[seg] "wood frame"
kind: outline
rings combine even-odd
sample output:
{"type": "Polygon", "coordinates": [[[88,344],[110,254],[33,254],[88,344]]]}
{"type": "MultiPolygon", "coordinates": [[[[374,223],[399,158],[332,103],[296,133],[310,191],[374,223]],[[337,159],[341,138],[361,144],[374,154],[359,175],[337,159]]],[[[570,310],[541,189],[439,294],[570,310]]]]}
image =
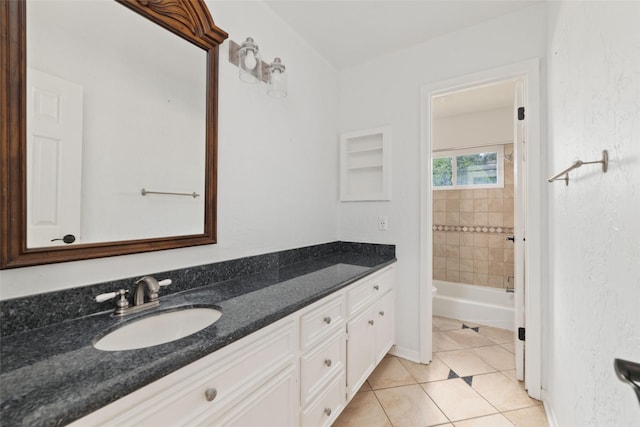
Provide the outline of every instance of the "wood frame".
{"type": "Polygon", "coordinates": [[[207,90],[205,170],[205,217],[203,234],[86,244],[60,247],[27,248],[26,243],[26,102],[26,0],[0,0],[0,114],[0,269],[46,264],[210,244],[216,243],[217,155],[217,97],[219,45],[228,37],[227,33],[215,25],[204,0],[115,0],[133,11],[207,51],[207,90]]]}

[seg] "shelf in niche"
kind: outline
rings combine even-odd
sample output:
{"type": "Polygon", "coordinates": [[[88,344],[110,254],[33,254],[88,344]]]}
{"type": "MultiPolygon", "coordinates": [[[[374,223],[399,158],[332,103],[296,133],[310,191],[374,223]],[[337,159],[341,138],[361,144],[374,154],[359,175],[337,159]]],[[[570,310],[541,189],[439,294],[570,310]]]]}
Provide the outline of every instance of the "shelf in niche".
{"type": "Polygon", "coordinates": [[[340,134],[340,201],[361,201],[390,200],[390,126],[340,134]]]}
{"type": "Polygon", "coordinates": [[[357,170],[372,169],[383,168],[383,165],[379,164],[381,165],[369,165],[361,166],[349,167],[348,170],[352,170],[356,171],[357,170]]]}
{"type": "Polygon", "coordinates": [[[374,147],[374,148],[354,149],[351,150],[346,153],[348,154],[357,154],[370,152],[379,151],[383,151],[383,147],[374,147]]]}

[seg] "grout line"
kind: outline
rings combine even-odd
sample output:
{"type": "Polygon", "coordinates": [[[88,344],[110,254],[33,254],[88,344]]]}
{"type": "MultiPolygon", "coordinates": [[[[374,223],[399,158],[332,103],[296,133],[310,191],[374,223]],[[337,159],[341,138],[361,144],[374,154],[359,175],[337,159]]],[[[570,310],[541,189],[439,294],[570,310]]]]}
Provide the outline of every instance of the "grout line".
{"type": "Polygon", "coordinates": [[[388,414],[384,406],[381,402],[374,390],[372,388],[372,392],[375,398],[383,412],[387,420],[392,427],[394,427],[388,414]]]}

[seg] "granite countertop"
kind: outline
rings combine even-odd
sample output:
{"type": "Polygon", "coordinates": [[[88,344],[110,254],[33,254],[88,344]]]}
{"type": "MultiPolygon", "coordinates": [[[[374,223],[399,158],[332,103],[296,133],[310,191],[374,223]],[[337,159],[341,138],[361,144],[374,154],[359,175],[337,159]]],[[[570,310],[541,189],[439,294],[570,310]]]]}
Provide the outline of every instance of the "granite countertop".
{"type": "Polygon", "coordinates": [[[325,256],[280,268],[274,268],[252,275],[212,284],[160,297],[160,306],[149,311],[119,319],[111,316],[111,311],[83,317],[1,338],[0,351],[0,424],[14,426],[65,425],[90,413],[158,379],[286,316],[340,289],[361,278],[395,262],[394,256],[340,253],[325,256]],[[191,305],[210,306],[218,309],[224,314],[216,323],[194,334],[173,342],[136,350],[109,352],[97,350],[91,345],[94,339],[119,324],[162,311],[191,305]]]}

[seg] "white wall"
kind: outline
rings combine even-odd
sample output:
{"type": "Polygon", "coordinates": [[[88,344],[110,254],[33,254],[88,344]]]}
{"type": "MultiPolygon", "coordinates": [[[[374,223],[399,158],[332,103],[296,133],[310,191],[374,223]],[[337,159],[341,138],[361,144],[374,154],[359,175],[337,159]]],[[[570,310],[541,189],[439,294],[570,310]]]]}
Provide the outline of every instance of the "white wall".
{"type": "Polygon", "coordinates": [[[613,359],[620,358],[640,362],[640,223],[637,216],[640,205],[640,25],[640,2],[602,2],[551,2],[548,13],[549,175],[555,174],[579,158],[586,161],[600,159],[602,149],[609,149],[609,171],[604,175],[599,165],[586,165],[571,173],[568,188],[562,182],[549,184],[549,300],[546,306],[549,333],[546,342],[546,375],[545,400],[558,426],[638,426],[640,409],[632,389],[614,376],[613,359]]]}
{"type": "Polygon", "coordinates": [[[542,57],[545,53],[545,5],[541,4],[423,43],[340,72],[339,89],[340,99],[339,130],[343,132],[391,124],[393,137],[391,142],[392,176],[391,202],[345,203],[340,204],[340,239],[396,244],[398,263],[396,345],[416,354],[419,348],[419,281],[419,167],[420,89],[422,85],[522,61],[534,57],[542,57]],[[378,231],[376,218],[386,214],[389,218],[389,232],[378,231]]]}
{"type": "Polygon", "coordinates": [[[504,144],[513,141],[513,108],[496,109],[441,117],[434,117],[433,122],[432,138],[433,142],[432,150],[440,150],[504,144]]]}
{"type": "Polygon", "coordinates": [[[230,34],[230,38],[239,43],[248,36],[254,37],[263,52],[263,58],[270,61],[279,55],[289,71],[289,97],[275,100],[266,94],[266,84],[250,85],[239,81],[236,67],[228,63],[228,40],[220,49],[219,116],[218,244],[214,245],[0,271],[0,298],[4,299],[150,273],[278,250],[333,241],[337,239],[337,141],[336,134],[337,74],[334,68],[317,54],[262,3],[217,1],[208,3],[215,22],[230,34]]]}

